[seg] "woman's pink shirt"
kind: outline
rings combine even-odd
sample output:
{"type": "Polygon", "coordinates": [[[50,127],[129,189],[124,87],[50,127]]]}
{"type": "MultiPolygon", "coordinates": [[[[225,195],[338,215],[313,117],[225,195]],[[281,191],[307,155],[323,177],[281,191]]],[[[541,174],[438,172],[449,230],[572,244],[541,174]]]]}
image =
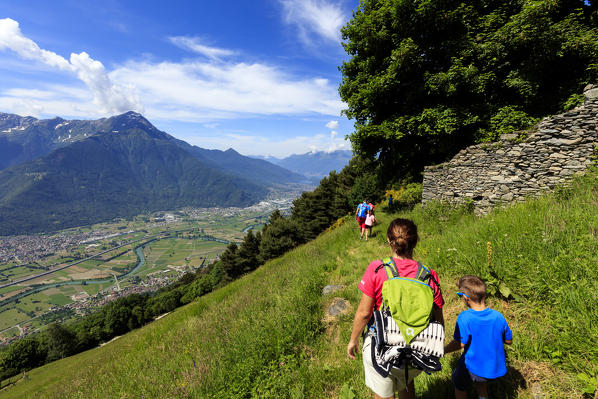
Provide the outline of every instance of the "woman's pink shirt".
{"type": "MultiPolygon", "coordinates": [[[[376,260],[371,262],[366,270],[358,287],[363,294],[375,299],[375,310],[379,309],[382,303],[382,285],[387,279],[387,275],[383,267],[376,272],[376,269],[382,264],[382,260],[376,260]]],[[[393,258],[398,272],[401,277],[416,278],[418,266],[418,262],[410,259],[403,259],[393,258]]],[[[444,304],[444,300],[442,294],[440,286],[435,283],[439,281],[437,273],[433,270],[429,269],[433,277],[429,282],[434,294],[434,303],[438,308],[442,308],[444,304]]]]}

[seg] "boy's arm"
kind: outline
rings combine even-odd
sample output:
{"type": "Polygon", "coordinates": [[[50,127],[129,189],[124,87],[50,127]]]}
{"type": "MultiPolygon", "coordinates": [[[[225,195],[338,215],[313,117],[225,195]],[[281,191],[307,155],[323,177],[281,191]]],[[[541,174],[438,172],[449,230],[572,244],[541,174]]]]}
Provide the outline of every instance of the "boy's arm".
{"type": "Polygon", "coordinates": [[[507,323],[505,319],[505,326],[503,334],[503,340],[504,344],[511,345],[512,343],[512,339],[513,337],[512,332],[507,323]]]}
{"type": "Polygon", "coordinates": [[[461,349],[465,347],[465,344],[463,344],[453,339],[450,343],[445,346],[444,351],[445,354],[453,352],[461,349]]]}

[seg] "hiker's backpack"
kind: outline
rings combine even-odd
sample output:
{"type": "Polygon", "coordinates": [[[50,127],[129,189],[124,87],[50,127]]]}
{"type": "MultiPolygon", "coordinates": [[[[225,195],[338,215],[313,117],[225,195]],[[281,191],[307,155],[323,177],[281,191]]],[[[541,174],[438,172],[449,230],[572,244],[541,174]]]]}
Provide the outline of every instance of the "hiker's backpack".
{"type": "Polygon", "coordinates": [[[388,279],[383,283],[382,292],[382,304],[379,310],[373,311],[372,362],[374,367],[381,376],[386,377],[393,368],[404,369],[407,382],[408,368],[412,367],[429,373],[441,370],[440,358],[444,355],[444,328],[442,324],[432,319],[433,297],[433,291],[429,284],[430,279],[434,279],[429,269],[419,263],[416,278],[400,277],[395,263],[392,258],[384,258],[381,265],[377,268],[376,272],[383,268],[387,274],[388,279]]]}
{"type": "Polygon", "coordinates": [[[364,217],[367,215],[367,211],[369,208],[367,204],[361,203],[358,207],[358,217],[364,217]]]}

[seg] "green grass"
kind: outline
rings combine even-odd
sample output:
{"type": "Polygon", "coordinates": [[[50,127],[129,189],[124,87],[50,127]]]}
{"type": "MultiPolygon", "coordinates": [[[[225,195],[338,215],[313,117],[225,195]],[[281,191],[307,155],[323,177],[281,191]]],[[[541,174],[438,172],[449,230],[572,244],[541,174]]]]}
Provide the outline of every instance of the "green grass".
{"type": "Polygon", "coordinates": [[[12,285],[14,286],[5,287],[1,289],[0,290],[0,294],[10,293],[11,292],[15,290],[21,289],[24,287],[21,285],[12,285]]]}
{"type": "MultiPolygon", "coordinates": [[[[76,266],[84,269],[89,270],[101,269],[104,263],[102,260],[95,259],[91,259],[84,262],[77,264],[76,266]]],[[[67,270],[69,269],[64,269],[67,270]]]]}
{"type": "Polygon", "coordinates": [[[146,257],[146,264],[139,270],[138,274],[145,275],[156,271],[160,271],[165,269],[167,265],[171,265],[180,266],[188,264],[198,265],[201,264],[199,257],[204,257],[213,258],[221,253],[226,249],[226,245],[221,243],[209,241],[180,239],[166,239],[151,244],[143,250],[146,257]]]}
{"type": "Polygon", "coordinates": [[[72,285],[63,285],[65,286],[61,286],[57,287],[62,294],[66,295],[70,295],[74,294],[78,292],[72,285]]]}
{"type": "Polygon", "coordinates": [[[30,297],[25,297],[15,306],[24,312],[38,312],[37,308],[41,309],[42,304],[38,303],[33,303],[30,297]]]}
{"type": "Polygon", "coordinates": [[[7,310],[2,313],[2,318],[0,321],[0,330],[13,326],[16,324],[31,318],[17,308],[12,308],[7,310]]]}
{"type": "Polygon", "coordinates": [[[8,269],[8,267],[2,270],[2,274],[6,277],[13,281],[35,274],[40,272],[39,269],[33,268],[26,266],[21,266],[8,269]]]}
{"type": "Polygon", "coordinates": [[[49,303],[60,306],[64,305],[71,302],[71,299],[67,296],[63,294],[52,294],[54,295],[49,295],[49,303]]]}
{"type": "Polygon", "coordinates": [[[92,296],[96,294],[103,289],[108,286],[112,284],[109,283],[105,283],[101,284],[97,284],[77,285],[73,286],[76,288],[77,292],[81,292],[83,291],[87,293],[88,295],[92,296]]]}
{"type": "MultiPolygon", "coordinates": [[[[345,353],[354,311],[360,297],[357,285],[369,262],[389,255],[384,229],[395,216],[378,212],[379,225],[374,228],[374,237],[368,242],[360,241],[355,222],[349,217],[335,229],[267,264],[247,276],[109,344],[31,371],[27,378],[0,392],[0,398],[317,398],[337,398],[345,385],[359,398],[371,398],[371,393],[364,385],[361,361],[350,361],[345,353]],[[325,310],[337,297],[352,303],[347,313],[335,319],[324,319],[325,310]],[[329,296],[323,296],[321,290],[325,284],[341,284],[344,289],[329,296]]],[[[559,189],[556,194],[501,210],[481,218],[435,205],[401,215],[415,219],[420,229],[420,242],[414,256],[438,272],[446,303],[444,310],[448,338],[452,335],[457,314],[463,309],[455,294],[455,281],[465,273],[478,274],[487,279],[495,278],[514,293],[515,299],[505,300],[490,298],[489,305],[504,314],[514,333],[514,345],[507,349],[509,375],[490,385],[492,398],[535,398],[533,393],[541,389],[545,398],[582,398],[585,387],[579,374],[590,378],[598,374],[598,270],[595,266],[598,262],[598,173],[594,172],[575,182],[571,189],[559,189]]],[[[443,359],[444,371],[416,379],[417,397],[426,399],[453,397],[450,374],[458,356],[450,355],[443,359]]]]}

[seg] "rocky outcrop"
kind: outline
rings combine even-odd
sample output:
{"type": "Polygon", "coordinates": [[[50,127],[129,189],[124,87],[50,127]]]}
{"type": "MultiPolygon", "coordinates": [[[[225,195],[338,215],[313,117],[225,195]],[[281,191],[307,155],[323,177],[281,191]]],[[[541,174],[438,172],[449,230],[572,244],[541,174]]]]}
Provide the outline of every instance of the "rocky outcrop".
{"type": "Polygon", "coordinates": [[[582,172],[592,163],[598,143],[598,86],[588,85],[584,91],[585,104],[565,113],[546,118],[530,131],[525,139],[519,139],[519,133],[503,135],[498,142],[474,145],[462,150],[449,162],[425,168],[423,184],[423,202],[437,200],[461,203],[472,201],[477,212],[483,213],[498,204],[522,200],[529,196],[535,196],[556,186],[565,183],[571,175],[582,172]]]}

